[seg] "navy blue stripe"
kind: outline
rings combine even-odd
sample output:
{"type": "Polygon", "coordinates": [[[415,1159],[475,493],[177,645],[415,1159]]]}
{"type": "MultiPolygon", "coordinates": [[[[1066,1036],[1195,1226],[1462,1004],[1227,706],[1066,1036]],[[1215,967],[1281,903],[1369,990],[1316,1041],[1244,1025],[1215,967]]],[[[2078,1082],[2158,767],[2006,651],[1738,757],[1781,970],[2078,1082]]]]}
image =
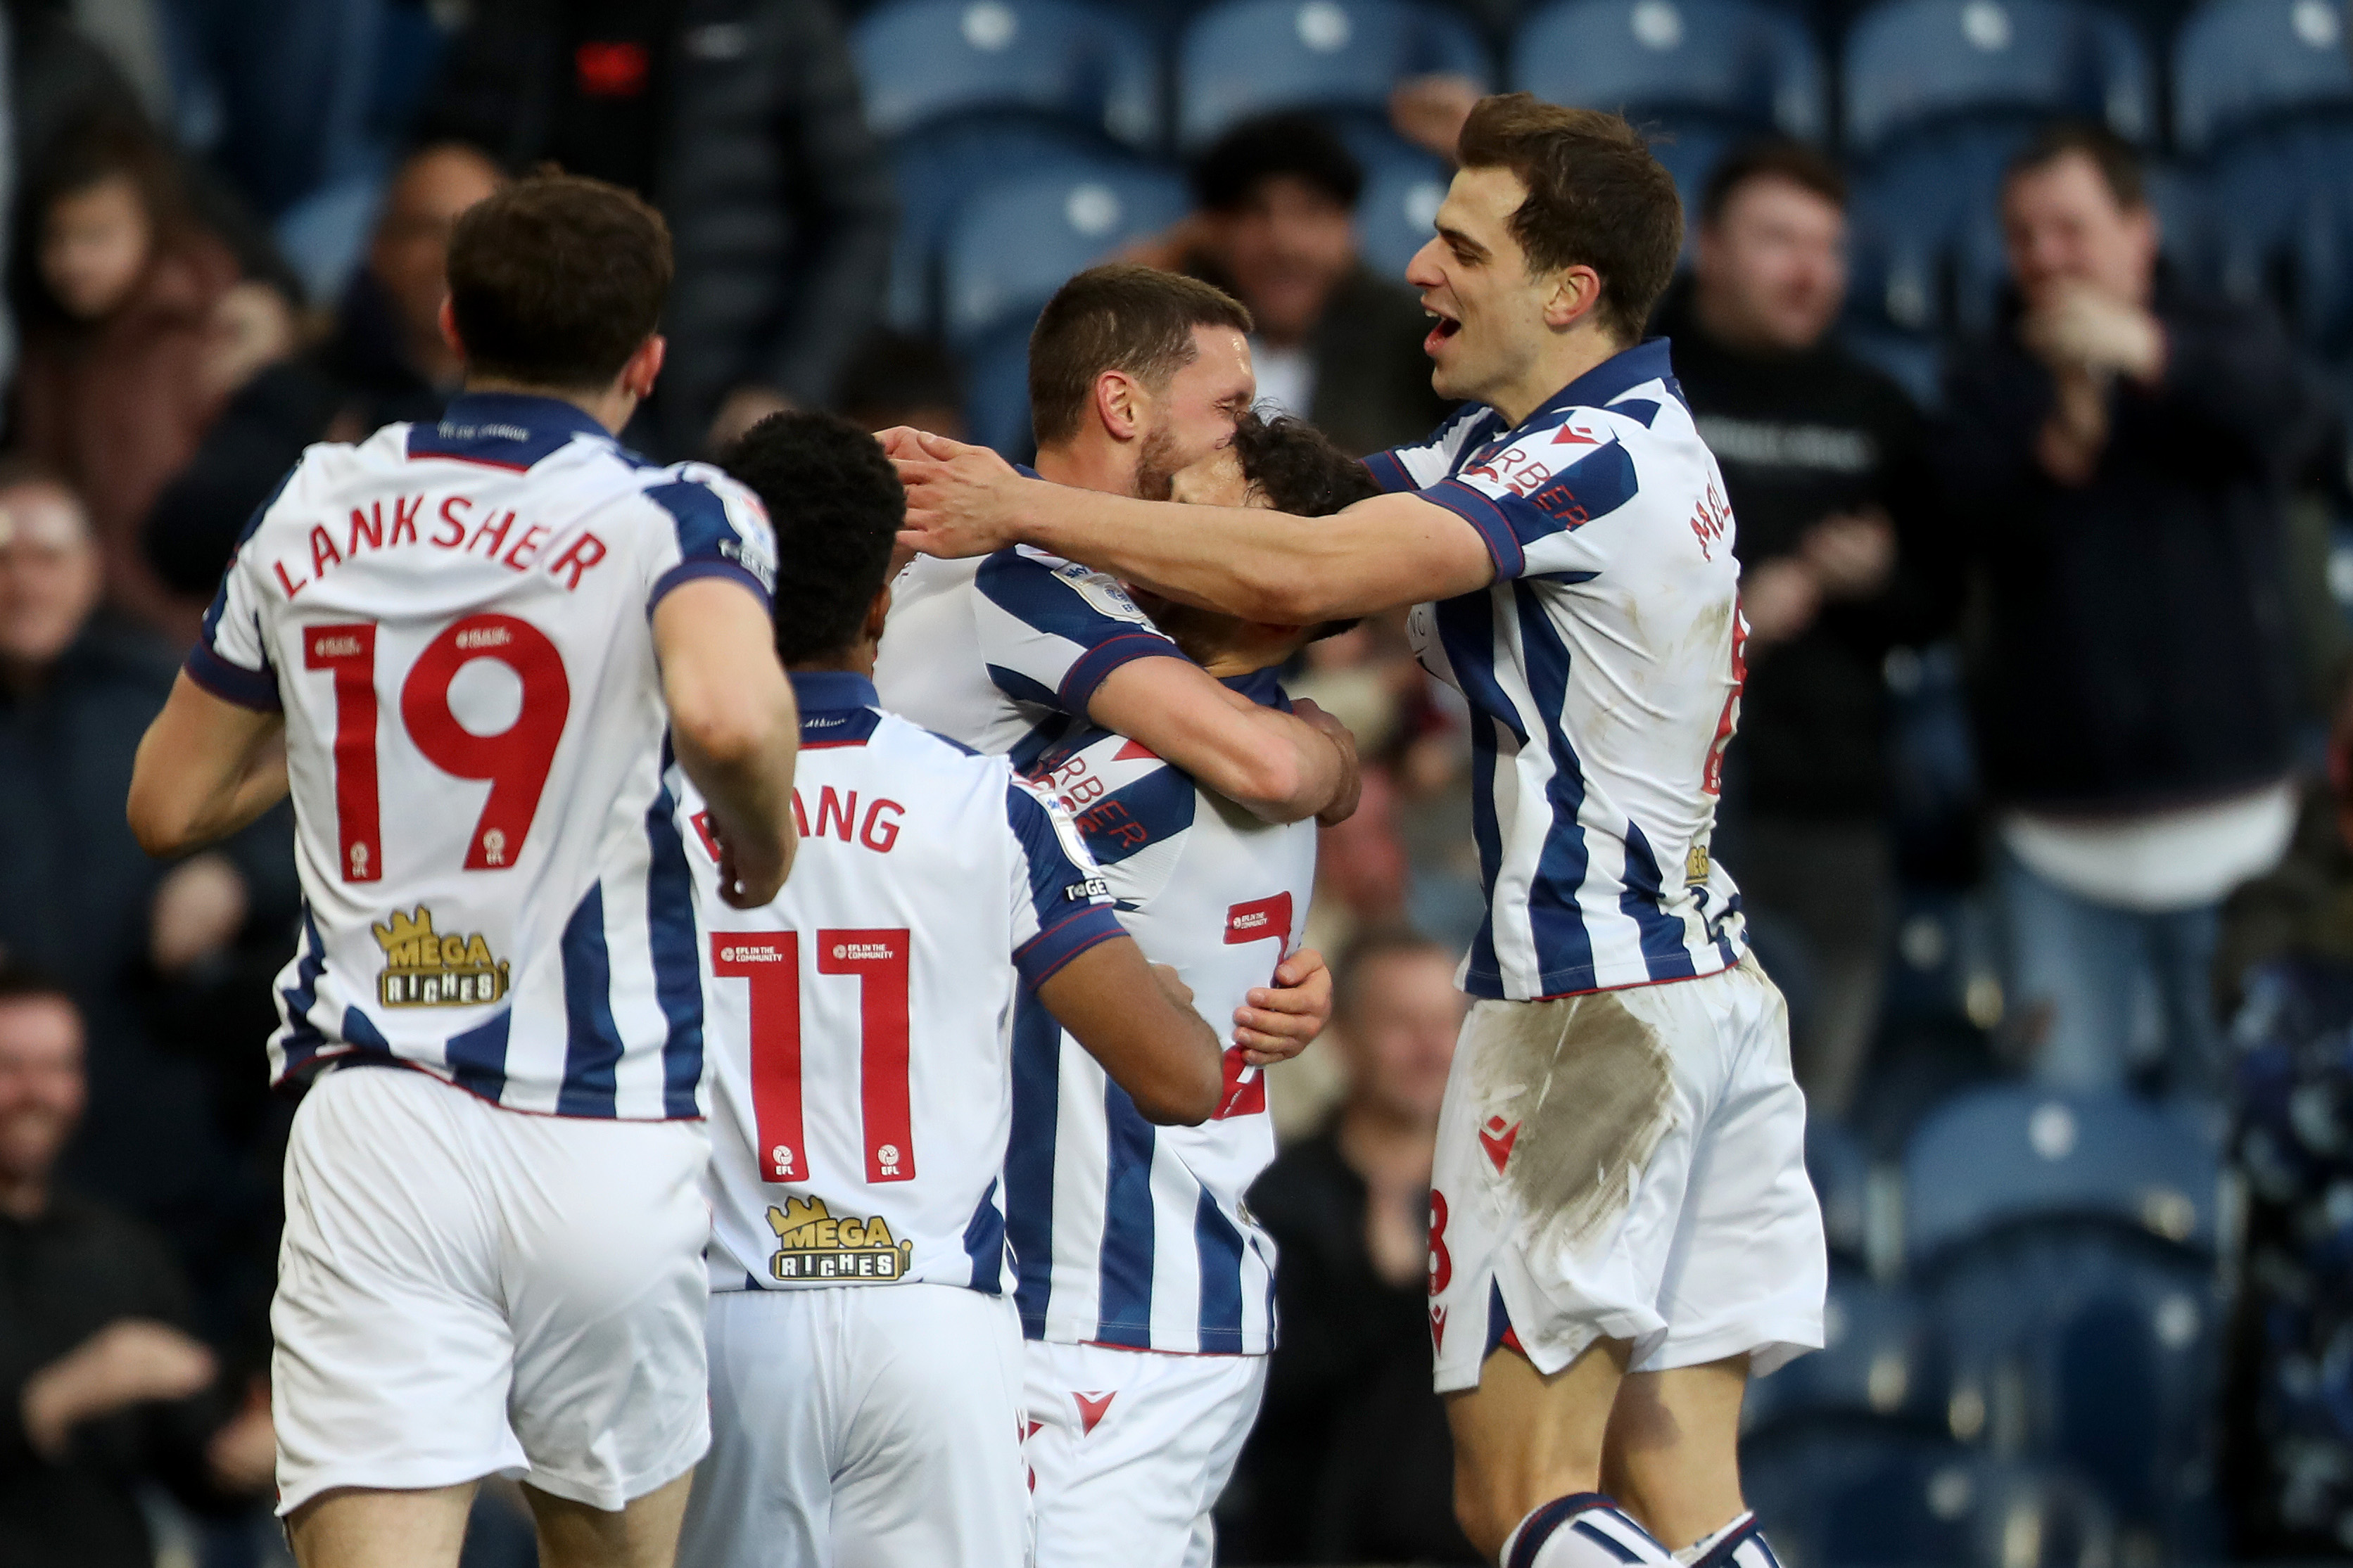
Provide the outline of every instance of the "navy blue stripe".
{"type": "Polygon", "coordinates": [[[1382,490],[1388,493],[1410,491],[1418,489],[1404,463],[1394,451],[1381,451],[1363,458],[1366,467],[1382,490]]]}
{"type": "Polygon", "coordinates": [[[1579,1534],[1592,1540],[1621,1563],[1638,1563],[1643,1560],[1641,1553],[1626,1546],[1607,1532],[1599,1529],[1589,1521],[1579,1519],[1570,1527],[1579,1534]]]}
{"type": "Polygon", "coordinates": [[[558,1114],[611,1118],[617,1111],[617,1069],[624,1050],[610,1005],[611,964],[605,937],[601,884],[592,886],[565,924],[559,944],[566,1012],[567,1032],[565,1067],[557,1103],[558,1114]]]}
{"type": "Polygon", "coordinates": [[[1033,631],[1092,649],[1118,637],[1141,636],[1167,643],[1167,639],[1139,619],[1109,614],[1097,607],[1057,570],[1017,550],[1007,549],[989,556],[976,573],[975,585],[985,597],[1033,631]]]}
{"type": "Polygon", "coordinates": [[[1006,1167],[1006,1223],[1015,1258],[1017,1306],[1029,1338],[1040,1338],[1050,1301],[1052,1268],[1053,1186],[1062,1034],[1060,1024],[1033,994],[1025,989],[1016,999],[1012,1028],[1012,1105],[1006,1167]]]}
{"type": "Polygon", "coordinates": [[[880,725],[881,716],[879,710],[868,708],[847,710],[802,709],[800,718],[800,742],[804,747],[860,743],[869,740],[880,725]]]}
{"type": "Polygon", "coordinates": [[[1567,1495],[1539,1507],[1522,1522],[1512,1543],[1512,1550],[1501,1568],[1532,1568],[1542,1548],[1561,1526],[1579,1513],[1599,1507],[1610,1507],[1610,1500],[1603,1494],[1588,1492],[1567,1495]]]}
{"type": "Polygon", "coordinates": [[[1742,896],[1736,891],[1728,900],[1724,912],[1713,923],[1715,942],[1727,965],[1736,965],[1739,961],[1739,954],[1736,950],[1730,932],[1733,921],[1742,912],[1742,896]]]}
{"type": "Polygon", "coordinates": [[[650,486],[640,493],[671,517],[681,563],[659,581],[649,603],[659,597],[686,567],[697,565],[732,567],[742,573],[765,604],[772,595],[773,578],[762,575],[763,561],[746,560],[743,538],[719,493],[707,484],[683,479],[650,486]]]}
{"type": "Polygon", "coordinates": [[[508,1077],[504,1071],[512,1018],[511,1007],[504,1007],[480,1026],[450,1037],[444,1045],[444,1058],[457,1086],[494,1102],[501,1101],[508,1077]]]}
{"type": "Polygon", "coordinates": [[[1633,498],[1639,489],[1633,459],[1622,445],[1613,441],[1595,449],[1525,497],[1506,494],[1495,503],[1524,549],[1553,534],[1577,528],[1615,512],[1633,498]]]}
{"type": "Polygon", "coordinates": [[[581,409],[559,399],[516,394],[468,394],[452,400],[438,424],[411,426],[406,447],[409,458],[450,457],[527,469],[584,434],[609,441],[609,433],[581,409]]]}
{"type": "Polygon", "coordinates": [[[992,662],[985,667],[993,683],[1008,697],[1017,701],[1052,710],[1059,708],[1059,698],[1056,691],[1021,672],[992,662]]]}
{"type": "Polygon", "coordinates": [[[1150,1349],[1151,1302],[1154,1269],[1155,1220],[1150,1182],[1156,1142],[1155,1129],[1140,1115],[1125,1090],[1106,1078],[1104,1098],[1107,1124],[1105,1221],[1099,1262],[1099,1321],[1095,1339],[1103,1343],[1150,1349]]]}
{"type": "Polygon", "coordinates": [[[1199,1276],[1198,1351],[1207,1353],[1242,1353],[1243,1348],[1241,1270],[1243,1258],[1243,1236],[1221,1210],[1211,1194],[1205,1188],[1199,1194],[1196,1215],[1195,1234],[1199,1276]]]}
{"type": "Polygon", "coordinates": [[[1460,479],[1449,478],[1419,492],[1420,497],[1461,517],[1480,534],[1496,565],[1499,578],[1516,578],[1525,568],[1525,558],[1509,519],[1492,497],[1460,479]]]}
{"type": "Polygon", "coordinates": [[[1529,424],[1556,410],[1579,406],[1600,407],[1636,386],[1653,380],[1662,380],[1681,395],[1672,380],[1669,339],[1653,338],[1620,353],[1586,372],[1544,403],[1530,417],[1529,424]]]}
{"type": "Polygon", "coordinates": [[[1553,818],[1529,890],[1527,904],[1543,994],[1590,989],[1595,976],[1592,949],[1578,897],[1590,864],[1585,832],[1577,819],[1586,795],[1581,765],[1561,725],[1567,710],[1571,656],[1546,613],[1540,590],[1525,583],[1514,585],[1525,671],[1535,710],[1544,716],[1553,773],[1546,790],[1553,818]]]}
{"type": "Polygon", "coordinates": [[[719,578],[739,583],[758,598],[765,608],[772,606],[772,594],[769,586],[752,572],[732,561],[705,559],[685,561],[671,568],[657,580],[647,597],[648,614],[671,592],[688,582],[708,578],[719,578]]]}
{"type": "Polygon", "coordinates": [[[1144,849],[1190,829],[1198,811],[1198,790],[1191,779],[1175,767],[1163,765],[1120,789],[1090,804],[1072,815],[1090,851],[1100,866],[1115,866],[1144,849]]]}
{"type": "Polygon", "coordinates": [[[1173,641],[1157,632],[1131,628],[1095,644],[1068,668],[1058,694],[1060,707],[1071,715],[1085,715],[1093,695],[1114,670],[1128,663],[1155,657],[1186,658],[1173,641]]]}
{"type": "Polygon", "coordinates": [[[1031,987],[1040,985],[1082,953],[1102,942],[1127,936],[1111,903],[1079,906],[1071,913],[1017,949],[1012,956],[1023,984],[1031,987]]]}
{"type": "Polygon", "coordinates": [[[1635,419],[1646,427],[1652,426],[1662,405],[1655,400],[1627,398],[1608,405],[1610,413],[1635,419]]]}
{"type": "Polygon", "coordinates": [[[1008,759],[1018,774],[1033,776],[1040,761],[1056,748],[1065,737],[1084,721],[1054,710],[1050,717],[1037,724],[1007,752],[1008,759]]]}
{"type": "Polygon", "coordinates": [[[1752,1514],[1692,1564],[1690,1568],[1723,1568],[1732,1561],[1741,1546],[1753,1539],[1763,1551],[1767,1560],[1778,1568],[1778,1561],[1762,1535],[1760,1524],[1752,1514]]]}
{"type": "Polygon", "coordinates": [[[1640,826],[1629,820],[1625,834],[1625,878],[1620,899],[1620,910],[1636,922],[1650,979],[1656,981],[1690,977],[1696,973],[1687,948],[1688,932],[1683,921],[1663,910],[1662,871],[1640,826]]]}
{"type": "Polygon", "coordinates": [[[258,531],[270,509],[276,504],[301,466],[299,458],[281,477],[264,500],[251,512],[234,541],[216,591],[203,617],[199,645],[209,648],[215,641],[217,627],[226,609],[228,575],[234,571],[238,554],[258,531]]]}
{"type": "Polygon", "coordinates": [[[1492,1277],[1486,1339],[1482,1357],[1493,1354],[1503,1346],[1505,1335],[1511,1329],[1508,1311],[1498,1284],[1492,1277]]]}
{"type": "Polygon", "coordinates": [[[235,705],[267,713],[280,710],[283,704],[274,670],[267,668],[259,671],[249,670],[221,657],[201,642],[191,648],[183,668],[194,682],[212,695],[235,705]]]}
{"type": "MultiPolygon", "coordinates": [[[[703,1013],[691,872],[676,820],[676,801],[665,782],[645,817],[649,856],[646,891],[649,944],[657,997],[668,1026],[662,1048],[665,1115],[675,1119],[698,1116],[697,1092],[703,1069],[703,1013]]],[[[673,759],[668,738],[664,740],[660,765],[665,777],[673,759]]]]}
{"type": "Polygon", "coordinates": [[[963,1235],[963,1247],[971,1262],[971,1288],[989,1295],[1001,1295],[1003,1267],[1008,1225],[996,1202],[998,1184],[994,1181],[976,1209],[963,1235]]]}
{"type": "Polygon", "coordinates": [[[306,898],[301,903],[301,945],[293,985],[280,991],[284,1026],[279,1042],[287,1062],[284,1077],[290,1077],[327,1043],[325,1036],[308,1016],[317,1001],[316,987],[325,967],[324,946],[311,909],[306,898]]]}
{"type": "Polygon", "coordinates": [[[389,1042],[368,1016],[357,1006],[346,1005],[339,1028],[341,1038],[345,1042],[390,1056],[393,1050],[389,1042]]]}
{"type": "Polygon", "coordinates": [[[1493,942],[1493,912],[1501,858],[1501,833],[1495,798],[1495,774],[1505,764],[1498,745],[1498,726],[1508,726],[1517,744],[1525,744],[1525,736],[1518,730],[1515,710],[1504,696],[1493,672],[1493,605],[1487,590],[1440,602],[1433,611],[1438,631],[1460,689],[1471,709],[1472,830],[1480,858],[1486,909],[1470,951],[1466,977],[1473,994],[1501,995],[1499,962],[1493,942]]]}

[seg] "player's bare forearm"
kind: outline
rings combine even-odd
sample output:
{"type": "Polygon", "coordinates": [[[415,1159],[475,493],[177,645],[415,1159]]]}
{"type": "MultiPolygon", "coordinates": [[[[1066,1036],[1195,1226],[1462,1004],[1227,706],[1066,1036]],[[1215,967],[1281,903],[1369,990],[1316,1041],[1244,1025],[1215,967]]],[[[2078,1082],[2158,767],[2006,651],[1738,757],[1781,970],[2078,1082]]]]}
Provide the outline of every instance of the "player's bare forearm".
{"type": "Polygon", "coordinates": [[[907,541],[929,553],[955,558],[1024,542],[1095,567],[1170,598],[1266,623],[1303,626],[1474,591],[1493,582],[1493,563],[1473,528],[1444,509],[1410,493],[1376,497],[1326,518],[1303,519],[1274,511],[1143,501],[1023,479],[991,452],[926,436],[892,432],[892,452],[908,492],[907,541]]]}
{"type": "Polygon", "coordinates": [[[1198,1125],[1215,1110],[1223,1083],[1222,1055],[1218,1037],[1187,1004],[1170,995],[1172,976],[1147,963],[1132,937],[1102,942],[1072,959],[1036,988],[1040,1002],[1129,1096],[1145,1120],[1159,1125],[1198,1125]]]}
{"type": "Polygon", "coordinates": [[[184,672],[139,745],[125,808],[127,820],[142,848],[159,858],[177,857],[229,836],[256,819],[288,794],[282,714],[246,709],[206,692],[184,672]]]}
{"type": "Polygon", "coordinates": [[[798,740],[798,714],[791,689],[774,652],[772,624],[757,598],[741,585],[721,578],[681,584],[656,606],[653,627],[674,747],[681,765],[709,805],[721,847],[723,896],[733,908],[760,908],[774,899],[786,879],[797,844],[790,805],[798,740]]]}
{"type": "Polygon", "coordinates": [[[1219,682],[1187,658],[1134,659],[1111,672],[1089,700],[1088,718],[1136,742],[1206,786],[1271,824],[1288,824],[1327,812],[1343,797],[1354,798],[1354,750],[1313,721],[1262,706],[1219,682]]]}

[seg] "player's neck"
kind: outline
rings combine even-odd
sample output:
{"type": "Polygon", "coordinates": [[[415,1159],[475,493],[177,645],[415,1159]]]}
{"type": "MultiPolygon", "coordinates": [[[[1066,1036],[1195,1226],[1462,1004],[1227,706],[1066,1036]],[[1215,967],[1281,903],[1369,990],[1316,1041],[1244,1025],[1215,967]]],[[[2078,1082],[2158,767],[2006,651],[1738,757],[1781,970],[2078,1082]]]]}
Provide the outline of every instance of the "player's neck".
{"type": "Polygon", "coordinates": [[[1482,399],[1515,426],[1525,422],[1563,389],[1632,345],[1619,342],[1597,326],[1581,324],[1551,339],[1521,376],[1482,399]]]}
{"type": "Polygon", "coordinates": [[[542,397],[565,403],[581,410],[609,433],[617,436],[635,413],[638,399],[617,384],[595,392],[534,385],[491,375],[468,374],[462,385],[464,394],[490,394],[542,397]]]}
{"type": "Polygon", "coordinates": [[[1112,443],[1077,439],[1039,451],[1033,465],[1041,478],[1060,485],[1108,494],[1129,495],[1134,489],[1134,465],[1127,451],[1112,443]]]}
{"type": "Polygon", "coordinates": [[[813,659],[791,663],[786,667],[788,675],[810,675],[828,673],[850,674],[872,679],[879,644],[869,640],[854,649],[813,659]]]}

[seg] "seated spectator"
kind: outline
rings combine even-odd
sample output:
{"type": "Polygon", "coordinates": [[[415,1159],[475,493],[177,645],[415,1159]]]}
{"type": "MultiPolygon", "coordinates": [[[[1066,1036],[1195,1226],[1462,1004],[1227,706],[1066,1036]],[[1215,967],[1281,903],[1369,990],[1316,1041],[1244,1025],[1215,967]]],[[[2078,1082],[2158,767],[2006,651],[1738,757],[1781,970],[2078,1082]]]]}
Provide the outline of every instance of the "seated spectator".
{"type": "Polygon", "coordinates": [[[87,125],[34,175],[26,206],[30,265],[20,271],[25,344],[16,389],[15,434],[23,449],[58,472],[83,497],[100,543],[107,597],[119,606],[180,640],[193,640],[200,606],[173,595],[144,562],[138,528],[164,483],[186,463],[228,393],[292,344],[292,319],[281,295],[263,284],[240,284],[235,254],[189,216],[168,150],[135,121],[108,121],[87,125]]]}
{"type": "Polygon", "coordinates": [[[155,1557],[136,1488],[159,1483],[199,1510],[225,1510],[269,1491],[276,1458],[266,1401],[221,1384],[214,1353],[186,1331],[186,1292],[170,1255],[144,1226],[55,1184],[55,1166],[85,1104],[81,1018],[62,987],[17,970],[0,972],[0,1386],[10,1418],[0,1421],[0,1558],[17,1568],[150,1568],[155,1557]]]}
{"type": "Polygon", "coordinates": [[[1227,289],[1250,309],[1258,329],[1250,340],[1260,405],[1304,418],[1356,456],[1425,437],[1452,406],[1430,389],[1430,363],[1420,348],[1429,325],[1414,294],[1398,281],[1375,277],[1357,255],[1352,217],[1365,178],[1354,155],[1327,124],[1314,115],[1285,113],[1248,121],[1229,131],[1195,163],[1190,176],[1198,210],[1176,228],[1134,252],[1132,258],[1203,278],[1227,289]]]}
{"type": "Polygon", "coordinates": [[[1453,1521],[1451,1438],[1430,1375],[1429,1272],[1448,1265],[1429,1258],[1430,1182],[1439,1110],[1467,1001],[1453,984],[1454,954],[1418,935],[1394,932],[1363,938],[1336,970],[1332,1046],[1345,1060],[1348,1092],[1325,1131],[1285,1150],[1252,1187],[1250,1202],[1279,1245],[1277,1287],[1282,1334],[1271,1360],[1263,1409],[1221,1510],[1220,1556],[1237,1563],[1405,1562],[1470,1563],[1479,1560],[1453,1521]]]}
{"type": "Polygon", "coordinates": [[[1885,799],[1884,660],[1892,646],[1938,635],[1959,595],[1953,573],[1935,569],[1937,523],[1920,417],[1903,390],[1831,337],[1845,297],[1845,182],[1823,156],[1794,142],[1763,142],[1735,153],[1712,174],[1701,203],[1695,268],[1663,299],[1651,330],[1672,338],[1674,367],[1704,438],[1718,460],[1737,523],[1748,673],[1715,846],[1737,880],[1746,907],[1803,945],[1814,1003],[1794,1039],[1796,1068],[1811,1106],[1835,1116],[1848,1107],[1875,1026],[1894,889],[1885,799]]]}
{"type": "Polygon", "coordinates": [[[896,217],[886,159],[865,125],[854,68],[835,8],[824,0],[714,0],[688,8],[664,0],[623,0],[550,8],[539,0],[475,0],[416,128],[420,136],[477,144],[516,173],[544,161],[637,191],[662,210],[675,236],[677,279],[664,322],[670,353],[659,387],[625,436],[630,444],[669,460],[716,450],[778,407],[822,405],[881,310],[896,217]]]}
{"type": "Polygon", "coordinates": [[[2158,227],[2133,152],[2104,131],[2062,126],[2041,136],[2014,162],[2002,185],[2002,221],[2015,292],[1993,337],[1954,365],[1940,462],[1958,533],[1981,565],[1988,609],[1973,691],[1985,787],[1999,809],[1999,900],[2007,928],[2009,1016],[2040,1077],[2060,1085],[2113,1086],[2146,1065],[2136,1024],[2140,994],[2160,998],[2164,1075],[2174,1092],[2213,1095],[2221,1063],[2210,982],[2220,901],[2236,884],[2272,867],[2289,840],[2295,810],[2287,771],[2299,707],[2284,561],[2282,499],[2326,420],[2278,328],[2264,311],[2189,293],[2158,268],[2158,227]]]}
{"type": "Polygon", "coordinates": [[[183,595],[209,599],[244,525],[310,444],[321,440],[358,441],[392,421],[437,421],[461,368],[439,328],[448,232],[460,213],[495,190],[501,178],[495,164],[477,150],[446,142],[413,153],[394,174],[362,268],[343,295],[331,335],[312,351],[266,367],[229,401],[192,459],[164,491],[144,523],[144,549],[162,581],[183,595]]]}

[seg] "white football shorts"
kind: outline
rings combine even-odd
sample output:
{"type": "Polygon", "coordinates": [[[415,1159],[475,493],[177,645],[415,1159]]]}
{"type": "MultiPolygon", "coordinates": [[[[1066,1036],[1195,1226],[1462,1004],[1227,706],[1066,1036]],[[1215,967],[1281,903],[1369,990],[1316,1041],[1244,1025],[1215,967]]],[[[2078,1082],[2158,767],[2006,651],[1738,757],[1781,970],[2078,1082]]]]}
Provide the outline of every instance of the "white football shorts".
{"type": "Polygon", "coordinates": [[[707,1131],[701,1122],[612,1121],[534,1115],[502,1109],[417,1070],[356,1066],[330,1071],[312,1086],[293,1117],[286,1170],[286,1219],[273,1310],[272,1394],[281,1515],[332,1488],[434,1489],[500,1473],[565,1499],[611,1511],[690,1471],[709,1444],[704,1354],[707,1131]]]}
{"type": "Polygon", "coordinates": [[[1215,1556],[1212,1514],[1257,1416],[1266,1384],[1266,1356],[1166,1353],[1095,1345],[1026,1342],[1028,1439],[1038,1568],[1208,1568],[1215,1556]]]}
{"type": "Polygon", "coordinates": [[[1020,1447],[1020,1329],[1012,1300],[947,1284],[921,1283],[713,1292],[709,1319],[713,1444],[692,1489],[677,1561],[690,1568],[773,1568],[779,1564],[834,1564],[840,1568],[1020,1568],[1029,1560],[1028,1509],[1020,1447]]]}
{"type": "Polygon", "coordinates": [[[1820,1344],[1828,1263],[1820,1210],[1803,1163],[1805,1102],[1791,1073],[1786,1009],[1780,994],[1751,958],[1711,976],[1535,1002],[1478,1001],[1463,1026],[1441,1110],[1431,1194],[1430,1311],[1438,1391],[1476,1387],[1484,1358],[1500,1343],[1511,1344],[1547,1375],[1566,1366],[1599,1338],[1631,1341],[1630,1371],[1661,1371],[1746,1354],[1757,1376],[1820,1344]]]}

